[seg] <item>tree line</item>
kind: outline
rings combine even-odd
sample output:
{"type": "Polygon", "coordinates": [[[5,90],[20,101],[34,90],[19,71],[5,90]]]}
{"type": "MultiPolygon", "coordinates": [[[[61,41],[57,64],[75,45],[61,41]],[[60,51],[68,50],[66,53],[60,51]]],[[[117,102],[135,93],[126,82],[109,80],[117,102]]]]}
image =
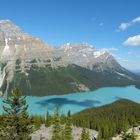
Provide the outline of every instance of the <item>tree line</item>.
{"type": "MultiPolygon", "coordinates": [[[[99,132],[98,136],[98,140],[109,140],[114,136],[117,134],[119,134],[123,133],[123,138],[121,139],[128,140],[135,140],[135,137],[134,139],[128,138],[127,132],[128,128],[132,128],[136,126],[140,125],[140,104],[127,100],[123,99],[125,100],[119,100],[114,103],[100,107],[95,108],[87,109],[78,113],[74,115],[73,116],[73,124],[80,127],[84,127],[96,130],[99,132]]],[[[133,137],[133,132],[132,135],[133,137]]]]}
{"type": "MultiPolygon", "coordinates": [[[[5,106],[3,106],[4,113],[0,116],[0,140],[31,140],[31,133],[32,133],[40,128],[41,124],[45,124],[46,126],[47,127],[52,126],[52,129],[51,140],[74,140],[72,133],[72,125],[73,127],[72,121],[72,117],[70,111],[68,112],[67,116],[63,115],[59,115],[59,108],[57,108],[53,116],[50,115],[47,111],[46,118],[41,116],[29,116],[27,112],[28,106],[26,102],[26,97],[21,95],[23,94],[21,92],[19,89],[15,89],[17,90],[12,91],[11,96],[7,97],[9,98],[4,99],[5,106]]],[[[88,130],[87,131],[84,127],[82,132],[80,140],[90,140],[90,136],[88,130]]],[[[41,137],[40,140],[42,139],[41,137]]]]}
{"type": "Polygon", "coordinates": [[[85,110],[73,115],[71,115],[70,111],[66,114],[68,115],[60,114],[59,112],[59,108],[57,108],[53,115],[51,115],[47,112],[45,117],[43,116],[29,116],[27,112],[28,106],[26,102],[26,97],[22,95],[21,91],[19,89],[15,89],[8,98],[4,99],[5,106],[3,106],[4,113],[0,116],[0,140],[31,140],[31,133],[32,133],[40,128],[41,124],[45,124],[46,127],[52,127],[52,129],[51,140],[74,140],[74,138],[72,134],[72,129],[73,125],[78,127],[82,127],[83,129],[81,135],[80,140],[91,140],[90,138],[89,131],[85,128],[93,129],[98,131],[98,140],[110,140],[114,135],[122,133],[122,139],[125,140],[134,140],[136,139],[134,133],[130,134],[126,133],[128,129],[128,128],[132,127],[137,126],[140,124],[140,105],[131,101],[125,100],[121,100],[117,101],[114,103],[100,107],[88,109],[85,110]]]}

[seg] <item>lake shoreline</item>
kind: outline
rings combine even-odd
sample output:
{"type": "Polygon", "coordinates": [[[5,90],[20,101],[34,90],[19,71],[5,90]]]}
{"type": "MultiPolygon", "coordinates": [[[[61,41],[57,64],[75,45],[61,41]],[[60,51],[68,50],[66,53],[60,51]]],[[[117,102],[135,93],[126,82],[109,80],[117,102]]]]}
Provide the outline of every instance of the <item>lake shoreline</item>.
{"type": "MultiPolygon", "coordinates": [[[[140,90],[138,89],[133,85],[125,87],[106,87],[98,89],[94,91],[78,93],[73,93],[65,95],[56,95],[39,97],[33,96],[28,96],[26,97],[27,101],[27,103],[29,106],[28,111],[30,116],[31,115],[45,115],[49,110],[50,114],[53,114],[54,111],[57,105],[58,106],[60,107],[60,112],[61,114],[65,114],[70,110],[72,114],[79,112],[85,109],[93,107],[97,107],[112,103],[116,101],[117,100],[123,99],[127,99],[133,101],[137,103],[140,103],[140,90]]],[[[0,98],[0,108],[2,108],[2,98],[0,98]]],[[[2,111],[0,111],[0,114],[2,114],[2,111]]]]}

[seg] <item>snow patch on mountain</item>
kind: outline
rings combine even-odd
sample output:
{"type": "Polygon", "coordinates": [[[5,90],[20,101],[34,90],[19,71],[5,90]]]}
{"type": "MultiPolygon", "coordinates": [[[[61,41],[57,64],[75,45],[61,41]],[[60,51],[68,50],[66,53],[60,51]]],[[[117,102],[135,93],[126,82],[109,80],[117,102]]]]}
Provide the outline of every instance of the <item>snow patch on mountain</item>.
{"type": "Polygon", "coordinates": [[[8,44],[8,40],[9,39],[5,38],[5,45],[3,51],[2,56],[9,56],[10,54],[10,48],[8,44]]]}
{"type": "Polygon", "coordinates": [[[4,67],[3,70],[0,68],[0,89],[2,87],[6,74],[5,69],[6,71],[6,67],[4,67]]]}
{"type": "Polygon", "coordinates": [[[127,76],[125,74],[117,72],[117,71],[114,72],[121,76],[127,76]]]}
{"type": "Polygon", "coordinates": [[[8,39],[6,37],[5,39],[5,49],[9,49],[8,43],[8,39]]]}
{"type": "Polygon", "coordinates": [[[116,75],[117,74],[130,80],[135,80],[133,78],[125,74],[115,71],[116,75]]]}
{"type": "Polygon", "coordinates": [[[105,51],[96,51],[94,52],[93,53],[94,57],[97,58],[105,54],[107,52],[105,51]]]}
{"type": "Polygon", "coordinates": [[[66,46],[64,50],[65,53],[69,50],[73,48],[70,46],[66,46]]]}
{"type": "Polygon", "coordinates": [[[85,54],[83,54],[83,57],[87,57],[87,55],[85,54]]]}

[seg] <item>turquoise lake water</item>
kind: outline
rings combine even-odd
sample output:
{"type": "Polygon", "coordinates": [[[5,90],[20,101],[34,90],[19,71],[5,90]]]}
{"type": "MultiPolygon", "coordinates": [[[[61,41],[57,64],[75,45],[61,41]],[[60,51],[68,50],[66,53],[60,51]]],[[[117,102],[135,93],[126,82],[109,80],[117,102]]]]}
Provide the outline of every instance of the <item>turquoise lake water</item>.
{"type": "MultiPolygon", "coordinates": [[[[95,91],[89,92],[80,93],[76,93],[65,95],[57,96],[53,96],[37,97],[27,96],[27,102],[29,106],[28,111],[30,115],[44,115],[48,110],[51,114],[53,113],[56,106],[58,105],[60,108],[60,112],[63,113],[67,113],[70,109],[72,113],[75,113],[87,108],[100,106],[111,103],[117,100],[122,99],[127,99],[140,103],[140,89],[138,89],[133,86],[129,86],[127,87],[111,87],[101,88],[95,91]]],[[[0,115],[2,112],[2,98],[0,98],[0,115]]]]}

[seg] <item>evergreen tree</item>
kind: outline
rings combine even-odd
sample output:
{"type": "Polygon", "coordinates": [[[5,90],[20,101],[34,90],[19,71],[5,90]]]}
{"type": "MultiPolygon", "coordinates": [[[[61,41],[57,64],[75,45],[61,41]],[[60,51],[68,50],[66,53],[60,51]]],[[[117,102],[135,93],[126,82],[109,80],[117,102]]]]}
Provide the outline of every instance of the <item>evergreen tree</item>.
{"type": "Polygon", "coordinates": [[[46,117],[45,126],[48,127],[50,126],[52,122],[52,118],[48,111],[47,112],[46,117]]]}
{"type": "Polygon", "coordinates": [[[97,140],[102,140],[102,131],[100,129],[98,135],[97,140]]]}
{"type": "Polygon", "coordinates": [[[108,140],[109,136],[109,132],[108,125],[104,124],[103,135],[104,139],[107,140],[108,140]]]}
{"type": "Polygon", "coordinates": [[[58,108],[57,108],[54,115],[53,126],[53,130],[51,140],[62,140],[62,134],[60,122],[59,113],[58,108]]]}
{"type": "Polygon", "coordinates": [[[86,140],[91,140],[90,137],[89,131],[87,129],[86,134],[86,140]]]}
{"type": "Polygon", "coordinates": [[[33,119],[34,123],[33,125],[34,125],[35,130],[38,130],[43,122],[42,117],[40,116],[34,115],[36,116],[32,116],[31,119],[33,119]]]}
{"type": "Polygon", "coordinates": [[[85,140],[86,135],[86,131],[84,127],[81,134],[81,136],[80,140],[85,140]]]}
{"type": "Polygon", "coordinates": [[[122,131],[125,132],[126,132],[129,127],[128,120],[125,114],[121,117],[123,118],[122,125],[122,131]]]}
{"type": "Polygon", "coordinates": [[[73,140],[72,133],[72,121],[70,112],[68,112],[67,118],[64,130],[65,130],[64,136],[65,134],[65,140],[73,140]]]}
{"type": "Polygon", "coordinates": [[[61,140],[65,140],[65,129],[62,129],[61,138],[61,140]]]}
{"type": "Polygon", "coordinates": [[[81,136],[80,140],[92,140],[90,138],[89,131],[86,131],[86,129],[84,127],[81,134],[81,136]]]}
{"type": "Polygon", "coordinates": [[[66,118],[65,114],[62,114],[61,117],[61,123],[63,126],[66,122],[66,118]]]}
{"type": "Polygon", "coordinates": [[[2,115],[1,117],[0,115],[0,140],[3,138],[1,137],[5,134],[3,134],[5,129],[7,126],[7,122],[5,121],[7,121],[6,117],[7,119],[6,115],[2,115]]]}
{"type": "Polygon", "coordinates": [[[26,103],[26,97],[23,97],[21,91],[19,89],[15,89],[8,98],[3,101],[3,102],[7,105],[3,106],[4,112],[4,120],[6,123],[4,130],[3,128],[3,132],[2,136],[6,138],[6,140],[29,140],[31,139],[30,136],[29,136],[32,131],[31,120],[30,120],[28,115],[27,112],[28,105],[26,103]]]}

